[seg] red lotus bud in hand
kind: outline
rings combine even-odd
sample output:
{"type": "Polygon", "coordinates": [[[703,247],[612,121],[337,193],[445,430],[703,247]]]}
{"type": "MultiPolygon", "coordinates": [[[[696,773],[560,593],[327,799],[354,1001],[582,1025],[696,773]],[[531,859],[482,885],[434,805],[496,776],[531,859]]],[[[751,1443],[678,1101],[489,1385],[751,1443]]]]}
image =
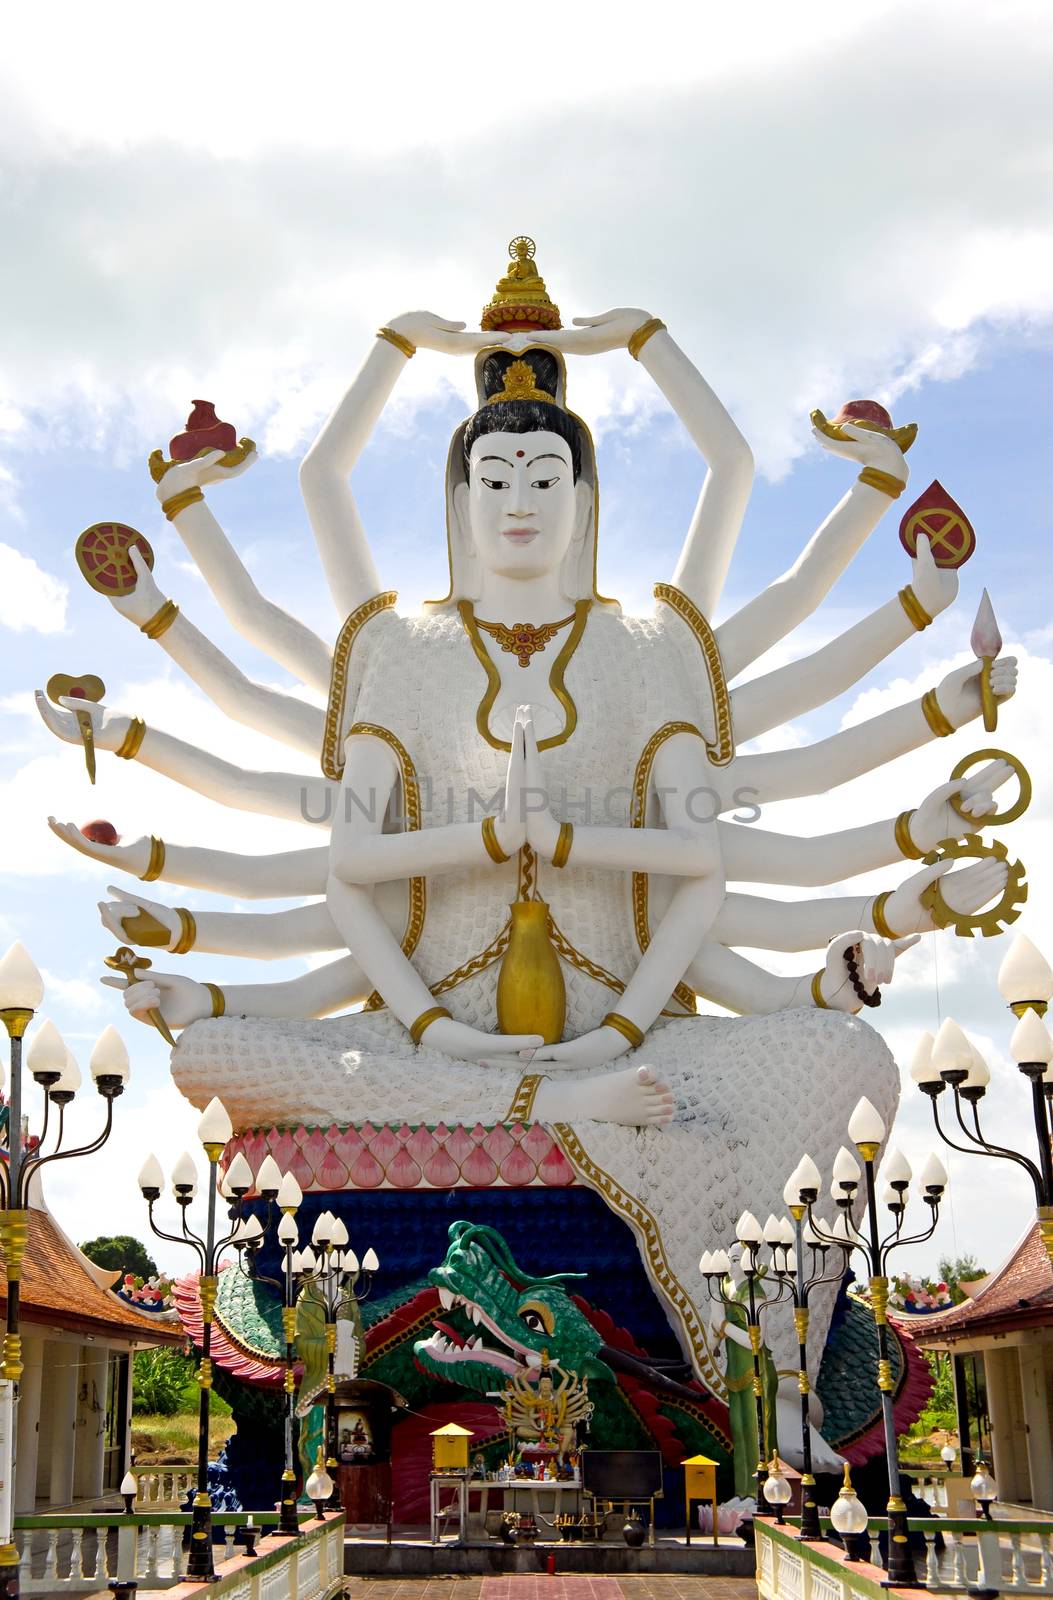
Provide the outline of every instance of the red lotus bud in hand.
{"type": "Polygon", "coordinates": [[[843,404],[839,412],[832,420],[834,424],[853,423],[868,423],[879,428],[891,430],[893,424],[891,415],[885,407],[872,400],[852,400],[843,404]]]}
{"type": "Polygon", "coordinates": [[[112,823],[104,819],[95,819],[83,825],[81,832],[85,838],[92,842],[103,845],[112,846],[118,844],[120,836],[112,823]]]}
{"type": "Polygon", "coordinates": [[[214,403],[204,400],[193,400],[185,431],[170,440],[170,453],[172,460],[183,462],[191,460],[201,453],[212,450],[231,451],[237,446],[237,434],[233,425],[223,422],[216,417],[214,403]]]}

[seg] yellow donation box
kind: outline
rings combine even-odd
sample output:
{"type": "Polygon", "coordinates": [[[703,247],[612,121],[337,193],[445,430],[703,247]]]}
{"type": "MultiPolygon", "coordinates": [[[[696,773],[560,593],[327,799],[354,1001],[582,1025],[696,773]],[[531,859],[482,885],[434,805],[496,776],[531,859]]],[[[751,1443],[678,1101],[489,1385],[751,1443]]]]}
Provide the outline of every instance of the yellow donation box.
{"type": "Polygon", "coordinates": [[[716,1546],[719,1542],[717,1520],[716,1480],[717,1462],[700,1454],[687,1459],[682,1463],[685,1474],[686,1543],[691,1544],[692,1524],[692,1506],[695,1501],[709,1501],[712,1511],[713,1542],[716,1546]]]}
{"type": "Polygon", "coordinates": [[[432,1432],[430,1436],[433,1440],[433,1472],[440,1473],[468,1471],[468,1440],[473,1436],[471,1430],[465,1429],[454,1423],[450,1423],[432,1432]]]}

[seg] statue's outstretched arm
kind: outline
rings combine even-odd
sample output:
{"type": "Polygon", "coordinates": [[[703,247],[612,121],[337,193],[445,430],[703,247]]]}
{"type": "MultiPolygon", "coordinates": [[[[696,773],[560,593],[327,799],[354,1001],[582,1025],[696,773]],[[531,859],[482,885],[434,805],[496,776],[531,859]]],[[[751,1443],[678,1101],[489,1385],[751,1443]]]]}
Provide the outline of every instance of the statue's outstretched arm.
{"type": "MultiPolygon", "coordinates": [[[[709,467],[672,580],[709,617],[720,596],[752,487],[754,467],[751,449],[725,407],[660,322],[641,309],[621,308],[592,317],[574,318],[574,327],[546,334],[543,341],[574,355],[596,354],[627,347],[654,380],[709,467]]],[[[514,350],[535,339],[535,335],[514,335],[509,344],[514,350]]]]}
{"type": "Polygon", "coordinates": [[[331,650],[319,636],[261,594],[202,496],[202,487],[242,472],[256,459],[253,453],[237,468],[226,469],[217,465],[222,453],[215,451],[186,463],[178,462],[169,467],[158,484],[157,496],[191,557],[233,627],[251,643],[304,682],[326,694],[329,689],[331,650]]]}
{"type": "Polygon", "coordinates": [[[111,601],[117,611],[139,626],[231,719],[277,739],[315,758],[322,747],[324,712],[301,699],[250,680],[178,610],[163,595],[136,546],[129,553],[138,578],[134,591],[111,601]]]}
{"type": "Polygon", "coordinates": [[[919,896],[938,877],[946,904],[959,914],[971,915],[1003,893],[1008,876],[1007,862],[986,858],[952,872],[947,861],[925,867],[887,894],[786,901],[729,892],[713,927],[713,938],[726,945],[792,951],[820,948],[850,927],[897,938],[934,929],[932,915],[919,896]],[[875,901],[880,909],[875,922],[875,901]]]}
{"type": "Polygon", "coordinates": [[[98,903],[103,924],[122,942],[184,953],[191,951],[269,960],[338,949],[343,944],[324,901],[268,913],[232,912],[187,912],[111,886],[112,901],[98,903]]]}
{"type": "MultiPolygon", "coordinates": [[[[935,692],[844,730],[810,746],[738,758],[728,772],[727,784],[759,804],[825,792],[880,766],[944,733],[952,732],[980,714],[979,676],[982,664],[976,659],[946,675],[935,692]]],[[[1014,657],[997,658],[992,669],[992,686],[998,700],[1009,698],[1016,690],[1016,662],[1014,657]]]]}
{"type": "Polygon", "coordinates": [[[729,881],[814,886],[834,883],[889,864],[906,856],[917,857],[936,847],[942,841],[982,827],[984,818],[996,810],[994,792],[1012,776],[1012,767],[999,759],[966,777],[939,785],[915,809],[883,821],[813,837],[779,834],[744,824],[721,821],[718,825],[725,872],[729,881]],[[957,798],[961,811],[950,804],[952,796],[957,798]]]}
{"type": "Polygon", "coordinates": [[[108,866],[112,871],[124,871],[145,881],[161,881],[242,898],[258,899],[325,894],[329,853],[326,845],[266,855],[246,855],[194,846],[171,844],[147,835],[111,846],[89,839],[72,823],[58,823],[54,817],[48,817],[49,826],[58,837],[77,851],[108,866]]]}
{"type": "Polygon", "coordinates": [[[121,753],[207,797],[232,808],[315,825],[327,825],[331,819],[336,786],[316,776],[286,772],[256,772],[240,768],[168,734],[145,727],[141,720],[81,701],[69,701],[70,710],[58,710],[39,690],[34,698],[43,720],[54,734],[73,745],[81,743],[77,714],[90,714],[97,748],[121,753]]]}
{"type": "Polygon", "coordinates": [[[817,1004],[814,987],[817,981],[825,1008],[854,1014],[863,1008],[850,983],[844,960],[845,951],[856,946],[861,980],[868,991],[889,981],[896,958],[916,942],[916,936],[891,942],[877,939],[860,929],[841,934],[829,944],[823,968],[800,976],[777,976],[732,950],[708,940],[704,943],[685,975],[685,981],[701,997],[740,1014],[760,1015],[797,1007],[813,1007],[817,1004]]]}
{"type": "MultiPolygon", "coordinates": [[[[715,630],[727,679],[731,680],[814,611],[877,524],[891,503],[888,493],[860,480],[855,484],[813,536],[792,567],[715,630]]],[[[845,430],[858,437],[835,449],[839,455],[851,450],[853,459],[902,483],[907,482],[908,470],[900,448],[888,437],[845,425],[845,430]]],[[[835,443],[817,432],[817,439],[827,449],[835,443]]]]}
{"type": "Polygon", "coordinates": [[[958,580],[954,570],[936,568],[927,537],[918,543],[911,584],[891,600],[813,654],[749,681],[732,692],[731,700],[736,738],[743,742],[828,702],[858,681],[867,672],[952,603],[957,594],[958,580]]]}
{"type": "MultiPolygon", "coordinates": [[[[289,980],[256,984],[223,985],[219,992],[226,1015],[302,1020],[321,1017],[363,1002],[372,987],[353,957],[345,956],[289,980]]],[[[206,984],[180,974],[162,972],[151,968],[147,977],[125,988],[123,979],[107,974],[100,982],[122,990],[122,999],[130,1014],[148,1024],[150,1009],[159,1009],[169,1027],[178,1028],[215,1015],[217,996],[206,984]]]]}
{"type": "Polygon", "coordinates": [[[379,592],[381,585],[348,480],[403,369],[418,347],[458,354],[502,342],[501,336],[463,333],[463,323],[449,323],[427,312],[413,312],[394,318],[379,336],[354,381],[325,424],[300,466],[300,486],[330,590],[342,619],[379,592]]]}

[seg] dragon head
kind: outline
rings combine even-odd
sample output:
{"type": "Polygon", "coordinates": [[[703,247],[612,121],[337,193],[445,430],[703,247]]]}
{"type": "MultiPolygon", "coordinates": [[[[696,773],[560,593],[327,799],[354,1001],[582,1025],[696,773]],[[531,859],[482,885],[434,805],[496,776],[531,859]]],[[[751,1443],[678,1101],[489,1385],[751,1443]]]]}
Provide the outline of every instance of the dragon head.
{"type": "Polygon", "coordinates": [[[429,1273],[429,1282],[438,1289],[442,1316],[436,1319],[434,1333],[413,1345],[417,1363],[431,1375],[486,1393],[502,1387],[509,1377],[538,1377],[546,1350],[552,1363],[581,1377],[614,1379],[614,1373],[598,1356],[602,1341],[597,1331],[568,1296],[564,1281],[584,1274],[562,1274],[536,1279],[519,1269],[502,1235],[492,1228],[460,1220],[449,1227],[450,1243],[443,1264],[429,1273]]]}

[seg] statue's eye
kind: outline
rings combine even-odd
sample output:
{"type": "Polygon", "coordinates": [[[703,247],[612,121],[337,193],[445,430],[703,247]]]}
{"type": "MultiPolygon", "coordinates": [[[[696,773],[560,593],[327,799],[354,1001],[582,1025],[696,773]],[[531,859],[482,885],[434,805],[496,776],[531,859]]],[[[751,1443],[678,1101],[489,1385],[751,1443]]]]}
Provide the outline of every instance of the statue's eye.
{"type": "Polygon", "coordinates": [[[520,1314],[522,1320],[528,1329],[535,1332],[548,1332],[539,1313],[535,1311],[525,1311],[520,1314]]]}
{"type": "Polygon", "coordinates": [[[534,488],[542,490],[547,490],[555,486],[560,480],[558,475],[547,479],[536,480],[530,485],[534,488]]]}
{"type": "Polygon", "coordinates": [[[492,490],[503,490],[509,487],[508,482],[503,480],[496,480],[484,477],[481,479],[485,486],[492,490]]]}

